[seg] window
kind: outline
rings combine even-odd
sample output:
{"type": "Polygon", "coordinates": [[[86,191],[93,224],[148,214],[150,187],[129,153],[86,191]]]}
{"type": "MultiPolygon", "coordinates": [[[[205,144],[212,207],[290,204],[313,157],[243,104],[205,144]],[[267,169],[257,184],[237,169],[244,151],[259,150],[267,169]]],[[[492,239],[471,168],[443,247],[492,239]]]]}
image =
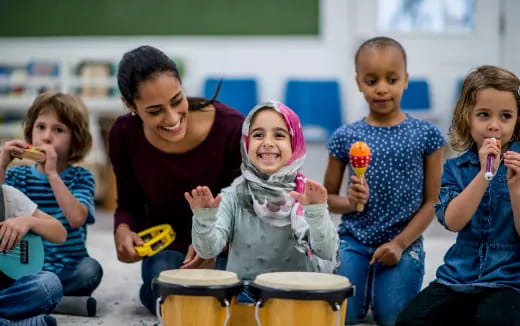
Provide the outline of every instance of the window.
{"type": "Polygon", "coordinates": [[[474,24],[474,0],[378,0],[378,30],[382,32],[429,33],[463,34],[472,33],[474,24]]]}

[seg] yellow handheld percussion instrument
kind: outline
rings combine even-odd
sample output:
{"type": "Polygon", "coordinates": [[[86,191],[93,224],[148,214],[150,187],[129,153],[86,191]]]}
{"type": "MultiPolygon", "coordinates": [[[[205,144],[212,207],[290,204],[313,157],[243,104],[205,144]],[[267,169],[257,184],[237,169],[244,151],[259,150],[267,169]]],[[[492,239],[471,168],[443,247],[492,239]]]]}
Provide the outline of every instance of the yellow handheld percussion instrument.
{"type": "Polygon", "coordinates": [[[45,155],[44,153],[39,151],[38,148],[35,147],[31,145],[27,145],[23,152],[23,153],[20,154],[12,151],[12,155],[17,158],[22,159],[27,159],[32,160],[38,163],[44,163],[45,161],[45,155]]]}
{"type": "Polygon", "coordinates": [[[316,325],[325,326],[344,325],[347,298],[354,296],[354,289],[348,279],[339,275],[309,272],[277,272],[260,274],[249,284],[249,290],[254,296],[256,300],[255,317],[258,326],[312,326],[316,325]]]}
{"type": "Polygon", "coordinates": [[[156,308],[158,317],[162,325],[171,326],[227,326],[230,319],[231,313],[230,306],[234,301],[235,296],[243,290],[243,285],[235,273],[227,271],[203,269],[178,269],[162,271],[153,283],[158,290],[159,296],[156,308]]]}
{"type": "Polygon", "coordinates": [[[138,233],[138,236],[142,238],[145,243],[139,246],[135,246],[135,249],[140,256],[151,256],[168,247],[175,239],[176,235],[172,228],[169,224],[162,224],[147,229],[143,231],[138,233]]]}

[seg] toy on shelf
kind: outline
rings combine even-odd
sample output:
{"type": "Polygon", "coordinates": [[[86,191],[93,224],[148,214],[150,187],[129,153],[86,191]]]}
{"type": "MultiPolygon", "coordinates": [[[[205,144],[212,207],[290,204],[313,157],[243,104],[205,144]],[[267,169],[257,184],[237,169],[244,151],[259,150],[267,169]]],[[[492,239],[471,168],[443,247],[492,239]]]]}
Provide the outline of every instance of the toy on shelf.
{"type": "Polygon", "coordinates": [[[27,159],[32,160],[38,163],[44,163],[45,161],[45,153],[42,152],[38,150],[38,148],[31,145],[27,145],[27,147],[25,148],[23,153],[12,152],[12,155],[20,159],[27,159]]]}
{"type": "Polygon", "coordinates": [[[138,236],[142,238],[144,242],[144,244],[140,246],[135,246],[135,249],[139,256],[151,256],[168,247],[175,239],[176,235],[172,228],[169,224],[162,224],[147,229],[138,233],[138,236]]]}
{"type": "MultiPolygon", "coordinates": [[[[349,157],[350,163],[356,175],[363,181],[365,173],[369,165],[371,158],[371,154],[369,146],[363,141],[359,141],[352,144],[349,153],[349,157]]],[[[359,212],[362,212],[364,209],[364,204],[358,203],[355,209],[359,212]]]]}

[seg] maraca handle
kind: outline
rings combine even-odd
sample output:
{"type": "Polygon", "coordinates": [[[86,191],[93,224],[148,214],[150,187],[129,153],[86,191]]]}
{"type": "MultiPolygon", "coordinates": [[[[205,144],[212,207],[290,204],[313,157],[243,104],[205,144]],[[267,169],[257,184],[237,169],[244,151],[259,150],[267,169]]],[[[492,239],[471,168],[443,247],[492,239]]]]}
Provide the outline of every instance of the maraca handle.
{"type": "Polygon", "coordinates": [[[357,203],[356,207],[356,211],[358,212],[362,212],[364,209],[364,204],[362,203],[357,203]]]}
{"type": "MultiPolygon", "coordinates": [[[[362,212],[364,209],[365,205],[362,203],[357,203],[356,206],[356,211],[358,212],[362,212]]],[[[360,175],[357,176],[359,177],[361,182],[363,183],[364,179],[364,174],[360,175]]]]}

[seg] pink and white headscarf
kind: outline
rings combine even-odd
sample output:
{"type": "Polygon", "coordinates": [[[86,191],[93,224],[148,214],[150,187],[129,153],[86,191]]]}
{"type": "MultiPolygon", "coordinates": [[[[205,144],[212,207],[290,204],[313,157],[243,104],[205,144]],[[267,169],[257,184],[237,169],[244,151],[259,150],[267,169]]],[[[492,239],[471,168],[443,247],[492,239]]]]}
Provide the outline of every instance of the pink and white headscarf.
{"type": "Polygon", "coordinates": [[[243,124],[241,145],[242,163],[241,167],[242,175],[235,180],[232,185],[235,189],[241,206],[245,208],[265,222],[278,227],[282,227],[290,224],[298,241],[297,249],[305,253],[309,248],[307,240],[308,226],[303,216],[303,206],[291,197],[289,191],[304,192],[305,178],[299,171],[305,161],[306,149],[301,123],[296,113],[282,103],[275,101],[269,101],[255,106],[248,114],[243,124]],[[258,170],[248,157],[249,133],[251,122],[258,111],[263,109],[272,109],[281,114],[284,119],[291,137],[292,156],[285,166],[272,174],[266,174],[258,170]]]}

